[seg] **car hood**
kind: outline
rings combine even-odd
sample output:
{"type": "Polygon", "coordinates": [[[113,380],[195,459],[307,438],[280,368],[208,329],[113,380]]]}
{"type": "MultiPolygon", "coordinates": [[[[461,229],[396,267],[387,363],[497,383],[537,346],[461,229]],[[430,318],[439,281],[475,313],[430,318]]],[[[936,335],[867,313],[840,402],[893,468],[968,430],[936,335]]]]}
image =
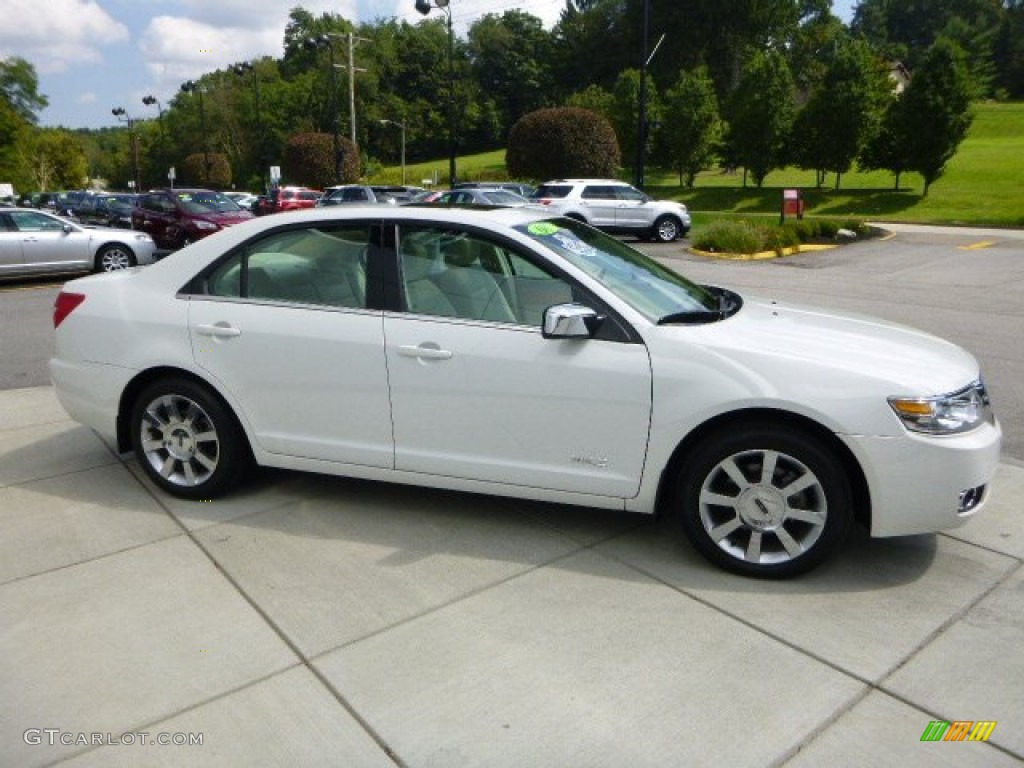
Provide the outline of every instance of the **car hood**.
{"type": "Polygon", "coordinates": [[[224,212],[204,214],[201,216],[194,216],[194,220],[204,220],[216,223],[222,226],[228,226],[242,222],[253,218],[254,216],[251,212],[245,211],[238,211],[236,212],[224,212]]]}
{"type": "MultiPolygon", "coordinates": [[[[874,380],[890,395],[902,394],[919,396],[940,395],[962,388],[978,378],[978,364],[974,357],[957,345],[921,331],[872,317],[745,296],[742,308],[731,318],[701,326],[690,326],[695,332],[690,338],[701,342],[706,350],[727,356],[752,371],[770,378],[778,374],[813,377],[822,380],[874,380]]],[[[679,329],[685,334],[681,326],[661,326],[679,329]]]]}

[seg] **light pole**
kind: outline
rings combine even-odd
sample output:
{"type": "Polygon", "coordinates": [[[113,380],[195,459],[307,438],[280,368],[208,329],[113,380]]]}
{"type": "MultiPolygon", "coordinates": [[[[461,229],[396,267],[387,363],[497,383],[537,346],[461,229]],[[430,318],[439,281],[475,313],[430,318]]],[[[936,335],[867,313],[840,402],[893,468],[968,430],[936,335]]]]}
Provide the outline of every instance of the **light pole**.
{"type": "Polygon", "coordinates": [[[259,78],[255,66],[250,62],[243,62],[233,67],[233,71],[240,77],[244,77],[246,73],[251,73],[254,93],[254,103],[257,131],[257,139],[256,143],[257,153],[257,161],[260,167],[261,184],[265,193],[268,187],[266,178],[267,166],[265,154],[265,142],[263,133],[262,114],[260,99],[259,78]]]}
{"type": "MultiPolygon", "coordinates": [[[[162,105],[156,97],[152,95],[147,95],[142,98],[142,103],[146,106],[156,106],[158,110],[158,121],[160,137],[159,145],[160,153],[160,161],[165,161],[167,158],[166,134],[163,119],[164,114],[162,105]]],[[[152,174],[152,158],[149,166],[151,167],[150,173],[152,174]]]]}
{"type": "Polygon", "coordinates": [[[379,119],[380,124],[387,124],[399,127],[401,132],[401,173],[402,185],[406,185],[406,124],[402,122],[385,119],[379,119]]]}
{"type": "Polygon", "coordinates": [[[161,135],[162,138],[164,135],[164,130],[163,119],[164,113],[162,107],[162,105],[156,97],[152,95],[148,95],[142,98],[142,103],[147,106],[156,106],[158,110],[158,119],[161,135]]]}
{"type": "Polygon", "coordinates": [[[120,107],[111,109],[111,113],[120,121],[126,122],[129,131],[131,148],[133,173],[133,179],[131,183],[134,191],[138,192],[140,188],[139,181],[139,164],[137,139],[135,129],[135,119],[129,116],[124,108],[120,107]]]}
{"type": "Polygon", "coordinates": [[[448,129],[450,186],[454,186],[456,182],[456,137],[455,133],[454,62],[454,39],[451,9],[449,4],[450,0],[415,0],[415,10],[424,15],[428,15],[432,8],[438,8],[446,14],[447,20],[448,48],[448,129]]]}
{"type": "Polygon", "coordinates": [[[210,181],[210,176],[211,164],[208,143],[208,138],[204,107],[203,94],[206,90],[200,83],[190,80],[181,85],[181,92],[194,93],[198,94],[199,102],[202,137],[204,161],[204,184],[209,185],[210,181]]]}
{"type": "Polygon", "coordinates": [[[337,90],[337,82],[335,56],[333,40],[337,35],[326,33],[316,38],[308,38],[304,43],[304,47],[308,50],[315,50],[323,48],[327,48],[329,52],[331,86],[330,102],[335,174],[335,185],[343,182],[343,155],[340,144],[338,121],[337,90]]]}

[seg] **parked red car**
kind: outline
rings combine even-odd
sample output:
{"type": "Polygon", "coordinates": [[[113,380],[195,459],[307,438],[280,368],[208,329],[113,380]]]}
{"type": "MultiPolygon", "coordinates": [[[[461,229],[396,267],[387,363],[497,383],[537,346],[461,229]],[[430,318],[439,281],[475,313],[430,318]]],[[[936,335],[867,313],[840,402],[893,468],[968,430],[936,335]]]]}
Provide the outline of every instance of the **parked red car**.
{"type": "Polygon", "coordinates": [[[272,190],[268,196],[261,196],[257,213],[260,215],[315,207],[316,202],[324,193],[320,190],[298,186],[284,186],[272,190]]]}
{"type": "Polygon", "coordinates": [[[134,230],[147,232],[160,248],[180,248],[219,230],[253,217],[251,212],[243,209],[232,200],[220,192],[204,189],[157,189],[140,195],[131,214],[131,225],[134,230]]]}

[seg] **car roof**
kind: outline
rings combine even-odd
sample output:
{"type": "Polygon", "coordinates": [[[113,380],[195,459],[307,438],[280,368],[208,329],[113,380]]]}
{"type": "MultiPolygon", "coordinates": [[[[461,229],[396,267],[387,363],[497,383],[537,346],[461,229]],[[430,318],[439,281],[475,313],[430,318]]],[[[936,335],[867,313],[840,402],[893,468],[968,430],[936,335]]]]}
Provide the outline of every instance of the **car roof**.
{"type": "Polygon", "coordinates": [[[544,186],[556,184],[593,184],[612,185],[631,186],[628,182],[615,179],[608,179],[592,178],[578,179],[559,179],[547,181],[539,186],[544,186]]]}

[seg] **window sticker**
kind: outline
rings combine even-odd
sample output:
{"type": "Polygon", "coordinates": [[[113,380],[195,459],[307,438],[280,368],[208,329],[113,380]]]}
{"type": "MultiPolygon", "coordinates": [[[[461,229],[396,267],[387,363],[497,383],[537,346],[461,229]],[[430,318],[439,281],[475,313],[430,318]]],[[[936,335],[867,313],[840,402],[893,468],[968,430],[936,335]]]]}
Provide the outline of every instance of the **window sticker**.
{"type": "Polygon", "coordinates": [[[551,222],[543,221],[531,223],[528,227],[528,232],[533,235],[542,236],[549,236],[558,233],[560,228],[551,222]]]}

